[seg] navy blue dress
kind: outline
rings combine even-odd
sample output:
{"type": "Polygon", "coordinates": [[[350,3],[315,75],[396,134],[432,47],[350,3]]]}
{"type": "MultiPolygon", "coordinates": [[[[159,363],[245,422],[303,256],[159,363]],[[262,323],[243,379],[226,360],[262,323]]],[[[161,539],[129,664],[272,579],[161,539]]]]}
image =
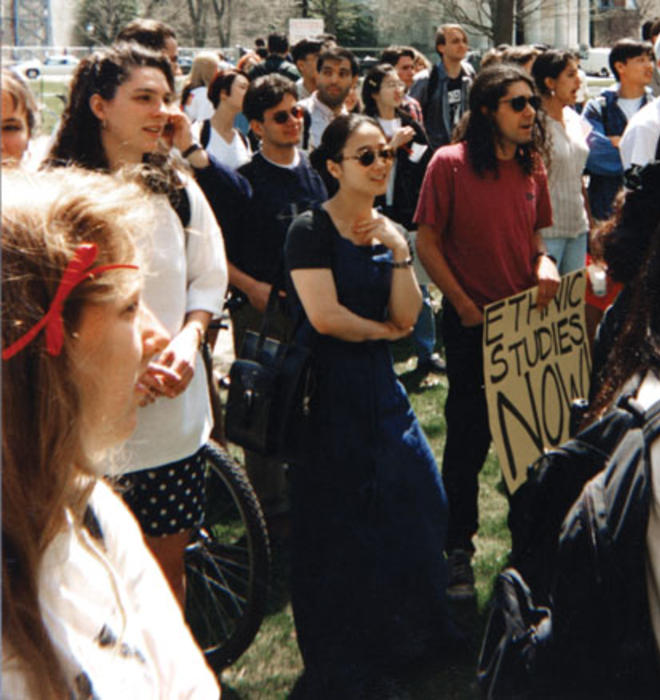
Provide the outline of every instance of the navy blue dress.
{"type": "MultiPolygon", "coordinates": [[[[347,342],[318,334],[305,322],[300,333],[313,348],[318,366],[318,387],[312,421],[305,431],[303,457],[292,469],[293,560],[292,565],[292,600],[298,639],[305,665],[305,698],[383,697],[378,679],[442,646],[450,628],[446,603],[446,566],[443,553],[447,523],[447,499],[432,452],[393,369],[388,341],[347,342]]],[[[340,235],[324,210],[305,213],[292,224],[286,243],[287,268],[326,267],[329,259],[340,303],[362,317],[380,321],[385,320],[391,281],[391,252],[383,246],[357,246],[340,235]]]]}

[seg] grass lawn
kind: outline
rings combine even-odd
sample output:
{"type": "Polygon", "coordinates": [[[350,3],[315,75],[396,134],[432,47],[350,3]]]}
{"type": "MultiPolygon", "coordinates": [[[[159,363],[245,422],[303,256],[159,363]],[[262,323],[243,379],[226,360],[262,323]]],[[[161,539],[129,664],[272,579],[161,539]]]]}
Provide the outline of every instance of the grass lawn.
{"type": "MultiPolygon", "coordinates": [[[[475,658],[445,669],[429,668],[417,678],[409,690],[411,700],[465,700],[479,698],[474,671],[494,577],[505,564],[510,545],[510,540],[506,522],[507,509],[497,459],[492,449],[481,477],[480,504],[480,530],[476,542],[477,550],[474,562],[478,594],[476,603],[455,605],[453,609],[457,622],[473,642],[475,658]]],[[[297,647],[288,589],[288,554],[286,542],[273,539],[273,580],[269,612],[255,641],[241,659],[222,674],[223,700],[280,700],[287,697],[303,667],[297,647]]],[[[414,370],[416,360],[411,355],[411,342],[403,341],[394,346],[395,367],[409,394],[412,403],[440,464],[444,445],[445,426],[443,410],[447,387],[446,378],[432,375],[423,379],[414,370]]]]}

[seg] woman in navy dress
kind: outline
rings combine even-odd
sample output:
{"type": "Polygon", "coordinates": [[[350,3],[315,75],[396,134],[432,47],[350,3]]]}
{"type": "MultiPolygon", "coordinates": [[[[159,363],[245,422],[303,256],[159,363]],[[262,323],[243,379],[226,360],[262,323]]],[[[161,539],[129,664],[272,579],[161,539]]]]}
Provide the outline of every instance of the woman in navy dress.
{"type": "Polygon", "coordinates": [[[337,191],[321,208],[299,216],[289,230],[284,256],[293,286],[291,296],[305,313],[298,339],[312,346],[318,369],[316,400],[310,424],[304,427],[302,457],[292,468],[293,526],[292,598],[298,641],[306,668],[295,697],[315,698],[399,698],[394,674],[441,650],[451,636],[445,595],[446,571],[443,549],[446,533],[447,503],[442,481],[430,449],[392,365],[389,342],[410,334],[422,302],[406,240],[397,227],[373,208],[374,197],[384,193],[393,158],[382,129],[372,118],[354,114],[337,118],[327,129],[313,159],[337,191]]]}

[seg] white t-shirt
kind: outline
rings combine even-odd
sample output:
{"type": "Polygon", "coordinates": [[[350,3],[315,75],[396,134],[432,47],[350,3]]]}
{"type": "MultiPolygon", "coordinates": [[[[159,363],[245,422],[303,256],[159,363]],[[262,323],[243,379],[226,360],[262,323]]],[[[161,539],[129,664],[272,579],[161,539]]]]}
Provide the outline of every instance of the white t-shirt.
{"type": "MultiPolygon", "coordinates": [[[[231,142],[229,143],[211,126],[209,130],[209,140],[206,146],[206,151],[214,156],[219,162],[228,167],[235,170],[251,160],[252,152],[247,141],[242,138],[237,129],[233,129],[233,137],[231,142]]],[[[193,128],[193,132],[197,140],[201,143],[201,133],[203,122],[198,122],[193,128]]]]}
{"type": "MultiPolygon", "coordinates": [[[[389,142],[401,127],[401,118],[396,118],[388,120],[378,117],[378,120],[389,142]]],[[[386,203],[389,207],[393,204],[395,177],[396,179],[396,161],[394,161],[388,180],[386,195],[386,203]]]]}
{"type": "Polygon", "coordinates": [[[626,120],[630,121],[634,115],[641,107],[643,98],[638,97],[631,99],[618,97],[617,102],[618,106],[626,116],[626,120]]]}
{"type": "MultiPolygon", "coordinates": [[[[184,232],[181,221],[164,194],[155,197],[155,214],[149,254],[145,256],[149,266],[142,297],[173,338],[182,327],[187,313],[194,310],[208,311],[214,316],[219,315],[223,306],[228,277],[223,238],[213,212],[198,185],[191,178],[186,184],[191,214],[188,230],[184,232]]],[[[126,471],[137,471],[164,465],[193,455],[208,439],[212,422],[205,367],[198,352],[193,379],[185,391],[175,398],[160,397],[153,403],[138,409],[138,425],[118,461],[118,467],[126,471]]]]}
{"type": "Polygon", "coordinates": [[[633,165],[643,166],[654,160],[660,134],[660,98],[655,98],[635,113],[628,122],[620,143],[620,149],[624,170],[628,170],[633,165]]]}
{"type": "Polygon", "coordinates": [[[553,225],[541,230],[543,238],[576,237],[588,230],[589,226],[582,190],[582,175],[589,153],[586,137],[590,126],[581,120],[578,114],[569,107],[564,107],[563,114],[565,127],[558,121],[548,117],[547,122],[549,132],[548,136],[551,140],[551,160],[548,175],[548,181],[553,213],[553,225]]]}
{"type": "MultiPolygon", "coordinates": [[[[133,700],[217,700],[220,694],[215,676],[207,665],[183,618],[181,611],[158,565],[145,544],[139,526],[125,505],[104,482],[97,481],[89,501],[104,537],[100,541],[75,522],[72,513],[67,510],[65,526],[44,551],[38,583],[38,596],[44,622],[70,688],[91,684],[93,698],[133,700]]],[[[20,666],[3,646],[2,697],[6,700],[37,700],[39,696],[30,695],[20,666]]]]}
{"type": "Polygon", "coordinates": [[[214,113],[214,108],[207,96],[208,90],[208,86],[201,86],[191,90],[188,100],[183,109],[186,115],[193,121],[202,121],[211,117],[214,113]]]}

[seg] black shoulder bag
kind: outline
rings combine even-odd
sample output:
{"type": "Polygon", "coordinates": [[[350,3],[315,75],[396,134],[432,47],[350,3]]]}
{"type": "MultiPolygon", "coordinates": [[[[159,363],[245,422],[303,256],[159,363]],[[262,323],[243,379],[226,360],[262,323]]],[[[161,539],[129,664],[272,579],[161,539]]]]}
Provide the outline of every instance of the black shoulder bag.
{"type": "Polygon", "coordinates": [[[311,349],[293,341],[297,323],[285,340],[278,340],[268,334],[278,305],[278,292],[274,285],[269,298],[260,332],[247,331],[239,357],[234,362],[230,370],[230,385],[227,402],[225,424],[226,435],[229,440],[252,451],[284,460],[294,460],[298,455],[301,438],[310,415],[315,376],[311,349]]]}

